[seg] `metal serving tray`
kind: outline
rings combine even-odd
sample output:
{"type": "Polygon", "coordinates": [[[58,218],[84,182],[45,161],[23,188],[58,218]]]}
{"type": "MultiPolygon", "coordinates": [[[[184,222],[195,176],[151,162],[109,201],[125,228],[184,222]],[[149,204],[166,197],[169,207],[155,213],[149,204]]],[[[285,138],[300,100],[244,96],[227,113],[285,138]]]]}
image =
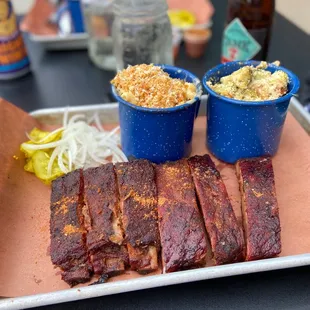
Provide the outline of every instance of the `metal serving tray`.
{"type": "Polygon", "coordinates": [[[29,39],[30,37],[30,40],[41,45],[44,49],[53,51],[54,50],[66,50],[87,49],[88,35],[87,33],[73,33],[75,34],[63,35],[64,36],[58,35],[40,35],[30,34],[29,39]]]}
{"type": "MultiPolygon", "coordinates": [[[[91,286],[75,288],[48,293],[14,298],[4,298],[0,299],[0,309],[20,309],[72,301],[138,290],[196,281],[238,275],[295,267],[310,265],[310,254],[297,255],[267,259],[258,261],[246,262],[210,267],[159,275],[149,276],[133,279],[95,285],[91,286]]],[[[118,104],[114,103],[103,104],[74,107],[70,107],[69,112],[72,115],[80,113],[88,114],[90,117],[96,111],[105,113],[99,113],[102,123],[116,123],[118,120],[118,104]]],[[[44,124],[60,124],[66,108],[53,108],[35,111],[30,114],[44,124]]],[[[295,117],[303,120],[305,129],[310,128],[310,120],[308,124],[307,114],[303,115],[298,113],[300,104],[294,97],[291,104],[291,110],[295,117]]],[[[200,111],[204,114],[205,108],[206,96],[203,96],[202,105],[200,111]]]]}

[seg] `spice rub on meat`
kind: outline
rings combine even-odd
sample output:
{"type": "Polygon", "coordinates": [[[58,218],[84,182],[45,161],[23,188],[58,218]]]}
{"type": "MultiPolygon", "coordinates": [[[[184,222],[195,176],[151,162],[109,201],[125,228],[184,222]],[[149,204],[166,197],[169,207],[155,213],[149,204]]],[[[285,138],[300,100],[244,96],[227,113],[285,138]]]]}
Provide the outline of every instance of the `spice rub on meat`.
{"type": "Polygon", "coordinates": [[[158,193],[158,205],[159,223],[162,251],[163,268],[165,272],[171,272],[179,270],[202,266],[206,263],[207,243],[202,219],[197,205],[194,186],[187,161],[184,159],[176,162],[171,162],[156,166],[156,181],[158,193]]]}
{"type": "Polygon", "coordinates": [[[90,255],[92,265],[95,273],[100,275],[105,274],[111,276],[123,273],[128,262],[127,248],[123,244],[123,233],[121,225],[121,219],[119,201],[119,196],[116,177],[113,165],[110,163],[99,167],[86,169],[83,173],[84,179],[84,194],[85,208],[84,212],[85,218],[85,225],[88,232],[86,242],[90,255]]]}
{"type": "Polygon", "coordinates": [[[242,229],[238,223],[227,193],[225,185],[219,173],[209,155],[201,156],[194,156],[188,159],[188,161],[191,171],[204,220],[205,225],[210,241],[214,260],[217,265],[241,261],[244,257],[244,239],[242,229]]]}
{"type": "Polygon", "coordinates": [[[160,246],[158,224],[157,201],[157,194],[155,180],[155,173],[152,163],[147,160],[135,160],[129,162],[121,163],[117,163],[115,167],[117,175],[119,191],[120,195],[122,218],[131,269],[143,273],[150,272],[158,269],[158,254],[160,246]]]}
{"type": "Polygon", "coordinates": [[[92,268],[89,260],[85,241],[86,237],[86,231],[84,227],[84,217],[82,212],[83,204],[83,186],[82,171],[79,169],[59,178],[52,182],[51,205],[50,231],[51,235],[51,245],[50,249],[51,259],[54,264],[62,269],[62,279],[70,285],[73,286],[79,283],[83,283],[90,280],[92,268]]]}
{"type": "Polygon", "coordinates": [[[278,255],[281,251],[281,232],[279,214],[279,210],[276,197],[274,175],[271,158],[269,157],[263,157],[259,158],[243,159],[237,162],[236,166],[242,198],[242,206],[244,226],[246,241],[246,260],[254,260],[273,257],[278,255]]]}

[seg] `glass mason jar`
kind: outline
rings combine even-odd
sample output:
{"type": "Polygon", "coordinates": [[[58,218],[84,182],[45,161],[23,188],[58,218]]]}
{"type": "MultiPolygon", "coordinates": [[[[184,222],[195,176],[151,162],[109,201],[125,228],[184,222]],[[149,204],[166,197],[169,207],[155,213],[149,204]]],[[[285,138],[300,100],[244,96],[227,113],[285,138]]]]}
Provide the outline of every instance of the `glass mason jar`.
{"type": "Polygon", "coordinates": [[[167,14],[168,7],[165,0],[116,0],[113,4],[115,19],[112,27],[112,31],[114,54],[116,58],[117,71],[123,69],[130,65],[134,65],[144,63],[148,64],[152,63],[157,64],[173,64],[172,39],[172,31],[170,21],[167,14]]]}
{"type": "Polygon", "coordinates": [[[112,31],[112,27],[114,16],[112,5],[114,0],[83,0],[83,11],[85,23],[86,28],[89,35],[88,46],[88,50],[89,56],[93,63],[100,68],[107,70],[116,70],[116,62],[115,57],[113,53],[112,31]]]}

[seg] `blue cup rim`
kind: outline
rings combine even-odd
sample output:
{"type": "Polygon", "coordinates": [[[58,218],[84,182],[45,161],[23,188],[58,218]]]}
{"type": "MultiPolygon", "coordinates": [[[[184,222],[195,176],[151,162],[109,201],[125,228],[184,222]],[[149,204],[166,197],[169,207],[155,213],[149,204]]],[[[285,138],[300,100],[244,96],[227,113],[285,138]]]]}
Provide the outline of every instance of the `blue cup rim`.
{"type": "Polygon", "coordinates": [[[191,106],[197,102],[200,98],[202,94],[202,84],[200,80],[197,76],[185,69],[169,65],[163,64],[155,64],[155,65],[160,67],[163,69],[167,69],[176,72],[180,70],[181,70],[191,77],[196,87],[196,93],[197,95],[190,101],[189,101],[177,106],[169,108],[150,108],[138,106],[127,101],[122,98],[118,93],[114,85],[111,85],[112,93],[114,97],[118,102],[137,110],[145,112],[156,113],[169,113],[185,109],[191,106]]]}
{"type": "Polygon", "coordinates": [[[277,99],[261,101],[246,101],[229,98],[218,94],[209,87],[206,82],[210,80],[216,73],[226,66],[230,66],[234,64],[251,65],[257,66],[261,62],[254,60],[250,60],[248,61],[238,61],[230,62],[222,64],[216,66],[211,69],[203,76],[202,83],[205,89],[210,95],[215,96],[224,101],[235,104],[242,105],[258,106],[267,105],[272,105],[284,102],[289,100],[299,90],[300,84],[299,78],[295,74],[289,70],[281,66],[277,66],[269,62],[267,68],[273,68],[284,71],[288,76],[290,81],[293,85],[291,90],[283,96],[277,99]]]}

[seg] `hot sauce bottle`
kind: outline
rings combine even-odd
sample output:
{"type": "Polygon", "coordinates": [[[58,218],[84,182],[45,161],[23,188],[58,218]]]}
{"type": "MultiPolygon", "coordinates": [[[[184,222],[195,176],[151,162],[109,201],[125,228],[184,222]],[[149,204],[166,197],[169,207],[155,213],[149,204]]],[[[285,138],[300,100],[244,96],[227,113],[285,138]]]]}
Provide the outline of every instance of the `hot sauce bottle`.
{"type": "Polygon", "coordinates": [[[275,7],[275,0],[229,0],[227,12],[226,25],[223,36],[221,61],[223,62],[254,59],[259,60],[266,60],[267,56],[273,19],[275,7]]]}

